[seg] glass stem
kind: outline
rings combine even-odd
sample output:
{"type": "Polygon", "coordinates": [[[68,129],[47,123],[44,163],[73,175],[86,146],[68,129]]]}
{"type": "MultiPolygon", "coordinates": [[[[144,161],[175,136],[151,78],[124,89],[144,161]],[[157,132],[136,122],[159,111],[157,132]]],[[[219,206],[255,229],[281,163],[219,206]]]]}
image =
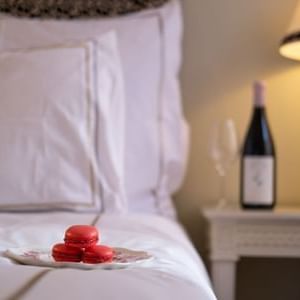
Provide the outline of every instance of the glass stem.
{"type": "Polygon", "coordinates": [[[218,175],[220,175],[219,192],[219,198],[218,202],[217,207],[220,208],[224,207],[226,203],[226,189],[225,172],[223,172],[218,175]]]}

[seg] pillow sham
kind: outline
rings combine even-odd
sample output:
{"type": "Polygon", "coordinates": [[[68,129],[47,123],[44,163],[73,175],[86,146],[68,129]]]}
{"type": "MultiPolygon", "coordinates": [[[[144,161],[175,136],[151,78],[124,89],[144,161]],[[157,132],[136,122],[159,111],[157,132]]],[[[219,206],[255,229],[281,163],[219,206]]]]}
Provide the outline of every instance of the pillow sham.
{"type": "MultiPolygon", "coordinates": [[[[170,195],[179,188],[184,174],[188,147],[188,128],[182,112],[178,75],[181,61],[181,37],[182,33],[181,8],[178,0],[173,0],[160,8],[117,18],[104,19],[72,20],[53,20],[21,19],[10,17],[4,15],[0,21],[0,49],[9,50],[27,47],[43,47],[48,45],[91,38],[112,30],[116,31],[124,77],[125,99],[124,166],[125,170],[123,178],[129,211],[156,213],[173,216],[175,212],[170,195]]],[[[101,154],[97,150],[97,157],[101,154]]]]}
{"type": "Polygon", "coordinates": [[[90,211],[104,209],[107,202],[111,208],[113,202],[118,203],[117,208],[122,202],[120,198],[121,192],[118,178],[122,176],[122,171],[119,154],[115,149],[122,145],[115,134],[112,140],[111,131],[122,130],[123,108],[121,73],[117,53],[114,33],[109,33],[98,39],[51,45],[46,47],[24,48],[0,53],[0,87],[1,93],[0,104],[2,108],[0,114],[0,210],[45,210],[54,209],[90,211]],[[106,121],[112,113],[120,120],[115,124],[106,121]],[[98,160],[95,155],[96,148],[102,155],[98,160]],[[116,105],[115,101],[121,101],[120,105],[116,105]]]}

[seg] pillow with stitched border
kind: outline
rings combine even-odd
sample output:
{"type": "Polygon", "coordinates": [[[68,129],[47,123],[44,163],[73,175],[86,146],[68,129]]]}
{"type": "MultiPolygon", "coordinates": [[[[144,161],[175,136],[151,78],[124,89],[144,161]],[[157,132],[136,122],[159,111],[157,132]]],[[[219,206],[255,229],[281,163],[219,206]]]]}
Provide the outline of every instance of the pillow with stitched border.
{"type": "Polygon", "coordinates": [[[156,213],[168,216],[175,216],[175,210],[170,196],[179,188],[183,178],[187,160],[189,133],[187,124],[183,115],[178,74],[181,62],[181,49],[182,27],[181,5],[179,0],[172,0],[161,7],[125,16],[114,18],[59,20],[48,20],[17,18],[2,15],[0,22],[0,49],[7,50],[29,47],[40,47],[72,40],[80,40],[99,35],[111,30],[116,32],[124,77],[125,98],[124,163],[124,178],[125,191],[129,212],[135,212],[156,213]]]}
{"type": "Polygon", "coordinates": [[[47,46],[0,52],[0,83],[1,95],[0,104],[2,108],[0,114],[0,210],[73,210],[80,211],[121,210],[122,202],[120,179],[123,172],[119,154],[113,149],[122,146],[122,134],[118,131],[123,129],[123,86],[115,36],[112,31],[97,39],[47,46]],[[96,158],[95,151],[101,151],[101,159],[96,158]],[[115,116],[120,122],[108,122],[115,116]],[[108,205],[104,202],[109,198],[108,205]]]}

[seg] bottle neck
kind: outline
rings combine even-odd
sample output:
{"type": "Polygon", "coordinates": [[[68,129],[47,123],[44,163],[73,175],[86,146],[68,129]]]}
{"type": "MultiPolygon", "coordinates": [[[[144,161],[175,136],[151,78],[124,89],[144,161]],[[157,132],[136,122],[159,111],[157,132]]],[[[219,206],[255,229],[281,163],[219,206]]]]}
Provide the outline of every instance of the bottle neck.
{"type": "Polygon", "coordinates": [[[254,108],[265,108],[265,101],[263,97],[259,96],[256,95],[254,98],[254,103],[253,101],[254,108]]]}
{"type": "Polygon", "coordinates": [[[252,114],[252,122],[253,122],[258,125],[259,124],[261,124],[261,122],[265,122],[267,118],[266,111],[265,107],[263,106],[254,106],[252,114]]]}
{"type": "Polygon", "coordinates": [[[255,108],[261,108],[265,107],[265,86],[263,83],[263,82],[258,81],[254,83],[253,90],[253,103],[255,108]]]}
{"type": "Polygon", "coordinates": [[[254,106],[253,109],[253,116],[256,117],[265,116],[265,113],[266,111],[264,106],[254,106]]]}

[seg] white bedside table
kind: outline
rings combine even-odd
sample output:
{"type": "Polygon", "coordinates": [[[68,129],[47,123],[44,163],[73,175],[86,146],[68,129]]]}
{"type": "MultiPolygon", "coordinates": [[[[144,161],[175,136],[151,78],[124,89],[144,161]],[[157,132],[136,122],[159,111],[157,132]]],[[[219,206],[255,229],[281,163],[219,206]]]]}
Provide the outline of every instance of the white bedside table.
{"type": "Polygon", "coordinates": [[[208,222],[209,226],[208,236],[210,256],[212,281],[218,300],[234,300],[235,296],[235,276],[236,264],[241,257],[300,257],[300,208],[279,208],[272,211],[252,210],[243,210],[239,208],[228,208],[219,209],[207,208],[203,210],[204,215],[208,222]]]}

